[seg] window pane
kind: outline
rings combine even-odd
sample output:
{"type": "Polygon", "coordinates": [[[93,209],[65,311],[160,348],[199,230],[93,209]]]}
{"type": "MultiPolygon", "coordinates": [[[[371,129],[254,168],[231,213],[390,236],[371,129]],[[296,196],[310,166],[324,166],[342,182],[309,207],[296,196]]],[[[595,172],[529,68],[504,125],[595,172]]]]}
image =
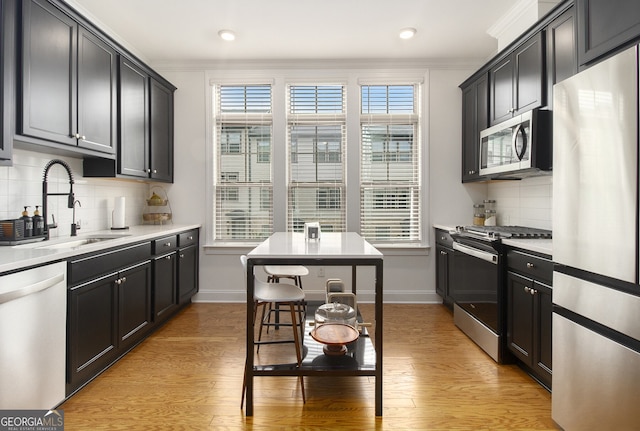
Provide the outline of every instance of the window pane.
{"type": "Polygon", "coordinates": [[[418,174],[417,155],[414,149],[414,125],[410,124],[404,125],[362,124],[362,145],[361,180],[367,182],[396,181],[418,181],[418,174]]]}
{"type": "Polygon", "coordinates": [[[362,106],[361,112],[364,114],[378,114],[382,113],[387,114],[409,114],[415,112],[414,99],[414,86],[410,85],[392,85],[388,86],[382,85],[374,86],[362,86],[361,90],[362,106]]]}
{"type": "Polygon", "coordinates": [[[294,114],[343,113],[343,87],[339,85],[307,86],[296,85],[290,87],[290,113],[294,114]]]}
{"type": "Polygon", "coordinates": [[[342,187],[319,186],[307,185],[295,185],[290,187],[288,196],[290,212],[288,219],[288,231],[303,232],[304,223],[313,222],[320,222],[322,232],[344,231],[345,227],[344,216],[344,207],[345,203],[343,197],[344,191],[342,187]]]}
{"type": "Polygon", "coordinates": [[[238,172],[238,182],[271,182],[271,174],[270,156],[271,148],[271,127],[262,125],[224,125],[220,125],[220,143],[219,168],[218,172],[238,172]]]}
{"type": "Polygon", "coordinates": [[[336,181],[343,182],[343,166],[342,161],[343,155],[343,125],[324,125],[318,126],[312,125],[308,126],[292,125],[289,131],[291,164],[290,169],[291,176],[290,181],[295,182],[315,182],[336,181]]]}
{"type": "Polygon", "coordinates": [[[219,95],[220,113],[267,113],[271,112],[271,87],[267,85],[254,85],[250,86],[221,86],[219,95]]]}
{"type": "Polygon", "coordinates": [[[216,86],[215,110],[216,116],[216,164],[214,222],[215,229],[214,236],[217,241],[254,241],[263,239],[269,236],[273,231],[272,178],[271,158],[272,146],[271,90],[269,85],[216,86]]]}
{"type": "Polygon", "coordinates": [[[420,237],[420,218],[419,189],[415,187],[392,187],[388,188],[368,187],[363,187],[361,199],[361,234],[366,238],[376,242],[409,241],[418,241],[420,237]]]}
{"type": "Polygon", "coordinates": [[[221,240],[257,240],[267,238],[272,233],[272,189],[268,186],[245,186],[241,187],[235,186],[217,185],[216,190],[216,224],[216,239],[221,240]],[[236,199],[228,199],[231,194],[236,194],[236,199]],[[230,193],[230,186],[233,191],[230,193]]]}
{"type": "Polygon", "coordinates": [[[417,242],[421,240],[420,165],[420,150],[417,139],[419,127],[419,117],[416,113],[416,93],[418,86],[410,85],[376,85],[361,87],[361,158],[360,169],[361,211],[360,215],[361,233],[367,239],[377,243],[394,242],[417,242]]]}
{"type": "Polygon", "coordinates": [[[302,232],[305,222],[319,222],[323,231],[344,231],[346,227],[346,220],[344,188],[344,159],[346,139],[346,121],[344,115],[344,87],[340,85],[290,85],[287,112],[288,133],[287,137],[289,157],[287,230],[302,232]]]}

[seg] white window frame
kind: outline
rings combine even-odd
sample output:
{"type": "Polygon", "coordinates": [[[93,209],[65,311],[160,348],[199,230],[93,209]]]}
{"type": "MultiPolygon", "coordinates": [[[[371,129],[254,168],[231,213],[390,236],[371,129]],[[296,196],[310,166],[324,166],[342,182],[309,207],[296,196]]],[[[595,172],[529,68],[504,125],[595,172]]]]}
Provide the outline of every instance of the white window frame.
{"type": "MultiPolygon", "coordinates": [[[[428,149],[429,133],[428,115],[429,87],[429,72],[428,68],[402,69],[395,70],[376,67],[335,69],[327,68],[276,68],[212,70],[205,73],[204,82],[206,105],[206,126],[207,178],[214,178],[213,134],[215,130],[213,123],[211,85],[217,83],[243,85],[271,83],[272,87],[273,125],[272,135],[273,145],[271,156],[273,164],[273,231],[286,231],[287,187],[286,164],[277,165],[288,158],[285,142],[287,130],[286,111],[286,87],[289,82],[315,84],[344,81],[346,86],[347,108],[346,132],[347,147],[344,154],[346,161],[346,189],[347,202],[346,215],[347,231],[360,232],[360,114],[360,85],[389,85],[413,82],[421,84],[420,104],[422,132],[418,138],[421,150],[421,196],[422,242],[418,244],[396,243],[373,244],[391,254],[411,252],[423,253],[429,246],[429,200],[428,149]]],[[[260,242],[248,242],[243,245],[212,240],[214,230],[212,183],[207,183],[207,219],[204,231],[206,248],[217,254],[234,253],[239,248],[244,251],[260,242]]]]}

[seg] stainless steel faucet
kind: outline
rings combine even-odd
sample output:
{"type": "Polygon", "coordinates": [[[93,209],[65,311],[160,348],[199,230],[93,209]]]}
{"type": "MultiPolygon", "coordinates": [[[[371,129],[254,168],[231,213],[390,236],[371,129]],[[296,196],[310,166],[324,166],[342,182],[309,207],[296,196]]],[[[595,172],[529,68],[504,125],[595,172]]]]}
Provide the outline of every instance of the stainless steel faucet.
{"type": "Polygon", "coordinates": [[[68,207],[74,210],[74,218],[71,231],[71,236],[76,236],[75,221],[75,202],[76,202],[73,191],[73,187],[74,181],[71,169],[65,161],[57,159],[53,159],[45,165],[43,177],[42,196],[43,201],[42,206],[43,213],[42,214],[44,221],[44,230],[45,240],[49,240],[49,229],[57,227],[55,220],[53,225],[48,225],[47,204],[47,200],[48,196],[68,196],[68,207]],[[69,177],[70,189],[68,193],[48,193],[48,173],[51,167],[57,164],[65,168],[69,177]]]}

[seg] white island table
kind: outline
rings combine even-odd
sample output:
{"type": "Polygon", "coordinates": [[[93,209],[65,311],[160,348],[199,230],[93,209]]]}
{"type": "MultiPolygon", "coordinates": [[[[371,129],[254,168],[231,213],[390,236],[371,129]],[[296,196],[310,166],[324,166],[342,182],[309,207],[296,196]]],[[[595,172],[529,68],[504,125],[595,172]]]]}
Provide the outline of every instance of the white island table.
{"type": "Polygon", "coordinates": [[[375,376],[375,416],[382,416],[382,363],[383,327],[382,323],[383,275],[383,254],[356,233],[323,233],[320,240],[306,240],[303,233],[276,232],[247,255],[247,278],[246,366],[245,370],[246,392],[246,416],[253,416],[253,376],[293,376],[308,375],[375,376]],[[349,355],[341,359],[324,355],[321,346],[309,336],[305,335],[304,342],[307,353],[300,367],[295,364],[279,364],[254,366],[254,267],[266,265],[342,266],[352,266],[352,290],[356,294],[356,267],[361,266],[375,267],[375,345],[365,333],[350,347],[351,351],[349,355]]]}

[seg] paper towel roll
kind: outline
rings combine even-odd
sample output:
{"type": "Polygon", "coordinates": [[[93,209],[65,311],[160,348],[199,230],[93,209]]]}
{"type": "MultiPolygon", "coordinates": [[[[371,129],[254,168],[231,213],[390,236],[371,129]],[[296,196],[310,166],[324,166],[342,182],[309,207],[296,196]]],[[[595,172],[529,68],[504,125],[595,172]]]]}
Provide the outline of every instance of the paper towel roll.
{"type": "Polygon", "coordinates": [[[125,197],[123,196],[118,197],[114,198],[114,209],[112,215],[112,228],[118,229],[125,228],[125,197]]]}

